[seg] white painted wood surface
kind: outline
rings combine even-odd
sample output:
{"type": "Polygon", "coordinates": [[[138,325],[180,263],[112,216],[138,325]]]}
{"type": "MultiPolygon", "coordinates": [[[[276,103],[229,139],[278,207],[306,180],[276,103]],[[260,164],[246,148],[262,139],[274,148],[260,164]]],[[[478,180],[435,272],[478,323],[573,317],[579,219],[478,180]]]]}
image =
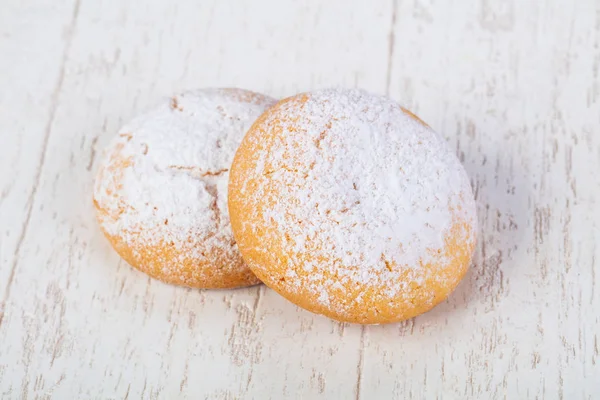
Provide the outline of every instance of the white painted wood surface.
{"type": "Polygon", "coordinates": [[[89,0],[1,0],[0,5],[0,399],[142,398],[277,399],[287,398],[323,399],[454,399],[600,399],[600,3],[596,0],[395,0],[379,1],[207,0],[153,1],[89,0]],[[208,86],[240,86],[280,97],[316,88],[341,85],[362,87],[400,100],[446,137],[469,170],[479,205],[480,242],[473,268],[451,298],[431,312],[401,324],[363,327],[336,323],[297,308],[264,287],[227,291],[198,291],[163,285],[130,268],[112,251],[95,225],[90,192],[100,151],[122,123],[158,99],[184,89],[208,86]]]}

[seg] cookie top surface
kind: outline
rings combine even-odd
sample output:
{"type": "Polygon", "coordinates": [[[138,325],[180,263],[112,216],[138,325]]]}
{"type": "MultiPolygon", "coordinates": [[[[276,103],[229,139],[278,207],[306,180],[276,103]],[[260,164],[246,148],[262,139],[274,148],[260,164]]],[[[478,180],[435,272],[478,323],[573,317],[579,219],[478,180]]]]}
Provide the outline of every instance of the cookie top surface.
{"type": "MultiPolygon", "coordinates": [[[[211,249],[219,248],[226,253],[220,262],[238,264],[239,255],[232,236],[227,207],[227,185],[231,160],[244,134],[257,117],[275,101],[267,97],[241,89],[204,89],[184,93],[169,99],[125,125],[108,147],[106,157],[97,177],[94,194],[100,224],[108,237],[116,237],[136,249],[154,248],[167,245],[180,257],[208,263],[213,262],[211,249]]],[[[163,261],[162,272],[168,282],[181,274],[181,265],[172,257],[163,261]]]]}
{"type": "Polygon", "coordinates": [[[415,299],[415,287],[425,298],[417,301],[434,301],[436,287],[456,286],[453,272],[459,259],[461,277],[466,269],[462,257],[469,259],[474,245],[475,207],[467,175],[442,138],[416,117],[389,99],[359,90],[328,89],[300,95],[281,101],[258,120],[243,141],[234,162],[230,186],[230,209],[241,209],[243,213],[232,217],[235,232],[246,260],[257,275],[281,293],[310,298],[304,305],[318,312],[328,311],[340,320],[352,320],[358,308],[386,303],[383,313],[403,315],[402,308],[415,299]],[[253,235],[258,237],[256,241],[246,239],[253,235]]]}

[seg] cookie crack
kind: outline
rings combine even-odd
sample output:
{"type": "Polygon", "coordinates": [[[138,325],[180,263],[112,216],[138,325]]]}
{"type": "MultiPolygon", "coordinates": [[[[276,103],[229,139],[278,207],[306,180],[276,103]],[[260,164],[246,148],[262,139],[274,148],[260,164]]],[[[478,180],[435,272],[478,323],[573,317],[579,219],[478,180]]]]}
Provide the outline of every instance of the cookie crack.
{"type": "Polygon", "coordinates": [[[219,197],[219,192],[216,184],[215,179],[229,171],[229,169],[225,168],[217,170],[205,170],[200,167],[171,165],[167,168],[173,170],[186,172],[192,178],[203,182],[206,192],[213,198],[209,207],[213,213],[217,224],[217,228],[220,228],[222,224],[222,213],[218,205],[219,197]]]}
{"type": "Polygon", "coordinates": [[[167,168],[175,170],[184,171],[190,175],[195,178],[210,177],[215,177],[220,176],[229,171],[229,169],[225,168],[217,170],[203,170],[202,168],[193,166],[187,166],[171,165],[167,168]]]}

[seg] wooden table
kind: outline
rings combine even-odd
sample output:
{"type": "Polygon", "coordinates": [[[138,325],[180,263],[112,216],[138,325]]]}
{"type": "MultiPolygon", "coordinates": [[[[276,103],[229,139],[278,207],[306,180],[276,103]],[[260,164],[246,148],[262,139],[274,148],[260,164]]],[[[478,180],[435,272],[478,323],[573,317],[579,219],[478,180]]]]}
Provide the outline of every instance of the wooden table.
{"type": "Polygon", "coordinates": [[[546,0],[248,1],[1,0],[0,17],[0,399],[182,398],[197,399],[409,399],[599,399],[600,387],[600,2],[596,0],[546,0]],[[478,203],[481,239],[471,271],[453,295],[433,311],[401,324],[364,327],[337,323],[295,307],[264,286],[232,291],[198,291],[163,285],[128,267],[112,250],[95,223],[91,200],[92,183],[102,149],[123,123],[164,96],[187,89],[209,86],[238,86],[281,97],[316,88],[335,86],[361,87],[400,100],[445,137],[469,171],[478,203]]]}

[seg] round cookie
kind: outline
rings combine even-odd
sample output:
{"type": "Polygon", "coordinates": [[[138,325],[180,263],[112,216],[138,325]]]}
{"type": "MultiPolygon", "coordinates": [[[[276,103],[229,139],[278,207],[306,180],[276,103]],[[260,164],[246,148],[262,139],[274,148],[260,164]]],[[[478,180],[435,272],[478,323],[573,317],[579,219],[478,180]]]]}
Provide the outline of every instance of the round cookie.
{"type": "Polygon", "coordinates": [[[258,284],[259,280],[244,264],[233,237],[227,209],[227,188],[230,164],[236,149],[247,130],[259,115],[276,101],[263,95],[239,89],[206,89],[187,92],[164,101],[154,109],[138,117],[122,128],[109,146],[95,183],[94,202],[100,226],[116,251],[132,266],[163,282],[198,288],[231,288],[258,284]]]}
{"type": "Polygon", "coordinates": [[[476,224],[476,208],[468,177],[459,161],[443,140],[418,118],[391,100],[359,90],[328,89],[294,96],[281,101],[264,113],[249,130],[236,153],[231,170],[229,189],[229,208],[234,234],[246,263],[263,282],[297,305],[340,321],[369,324],[395,322],[410,318],[429,310],[448,296],[468,270],[475,244],[476,224]]]}

